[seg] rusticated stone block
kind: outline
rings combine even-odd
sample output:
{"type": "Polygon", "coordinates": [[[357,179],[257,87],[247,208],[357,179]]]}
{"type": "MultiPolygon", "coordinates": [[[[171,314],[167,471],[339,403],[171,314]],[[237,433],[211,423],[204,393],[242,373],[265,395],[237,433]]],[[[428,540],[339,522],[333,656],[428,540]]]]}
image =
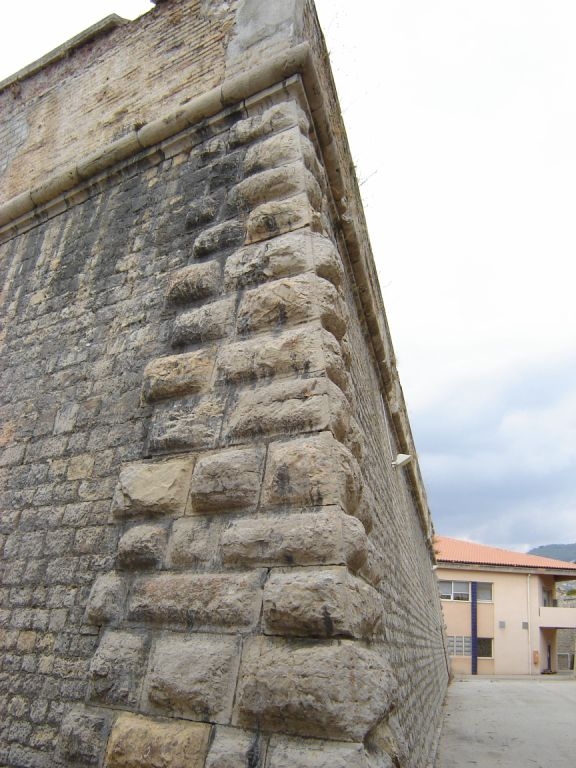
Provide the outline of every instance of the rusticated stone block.
{"type": "Polygon", "coordinates": [[[244,390],[239,393],[237,402],[230,414],[224,431],[229,441],[234,442],[261,435],[277,435],[329,430],[339,438],[343,438],[348,429],[350,413],[349,404],[341,390],[328,378],[313,378],[309,379],[289,379],[251,390],[244,390]]]}
{"type": "Polygon", "coordinates": [[[293,636],[336,637],[349,637],[366,639],[374,635],[380,628],[383,607],[379,594],[362,580],[351,575],[344,566],[319,568],[306,568],[274,569],[265,585],[263,608],[263,624],[265,634],[293,636]]]}
{"type": "Polygon", "coordinates": [[[244,227],[240,221],[232,220],[220,223],[202,231],[195,241],[193,248],[193,254],[195,258],[200,258],[222,250],[240,245],[244,239],[244,227]]]}
{"type": "Polygon", "coordinates": [[[156,463],[137,462],[122,468],[112,504],[112,509],[116,517],[131,517],[141,514],[163,515],[168,514],[183,514],[190,486],[190,479],[194,462],[189,459],[174,459],[156,463]]]}
{"type": "MultiPolygon", "coordinates": [[[[369,768],[363,744],[306,739],[273,735],[268,748],[266,768],[318,768],[369,768]]],[[[382,768],[392,768],[391,763],[389,767],[383,764],[382,768]]]]}
{"type": "Polygon", "coordinates": [[[221,723],[226,723],[230,720],[239,660],[239,647],[237,638],[212,635],[198,635],[191,637],[165,637],[157,642],[151,665],[146,692],[149,702],[158,709],[176,716],[191,717],[198,720],[221,723]]]}
{"type": "Polygon", "coordinates": [[[155,568],[161,565],[166,544],[166,531],[162,526],[154,525],[138,525],[131,528],[121,537],[118,547],[118,562],[120,567],[128,569],[145,568],[155,568]]]}
{"type": "Polygon", "coordinates": [[[322,194],[319,184],[311,172],[305,168],[302,162],[297,162],[289,165],[262,171],[245,179],[233,188],[230,194],[231,200],[244,207],[252,208],[261,204],[276,200],[286,199],[301,194],[306,195],[313,209],[320,210],[322,203],[322,194]]]}
{"type": "Polygon", "coordinates": [[[324,373],[342,389],[347,383],[346,374],[338,343],[333,335],[321,328],[309,326],[289,330],[284,333],[257,337],[234,343],[221,348],[216,361],[216,379],[220,382],[238,382],[244,380],[252,380],[284,374],[300,375],[315,373],[324,373]]]}
{"type": "Polygon", "coordinates": [[[233,126],[230,133],[230,146],[236,146],[249,143],[269,134],[280,132],[295,126],[303,133],[307,133],[310,127],[308,119],[305,113],[295,101],[290,101],[274,105],[260,115],[255,115],[240,121],[233,126]]]}
{"type": "Polygon", "coordinates": [[[210,727],[204,724],[181,721],[159,721],[133,714],[121,714],[116,721],[110,737],[105,762],[105,768],[182,768],[203,768],[210,735],[210,727]]]}
{"type": "Polygon", "coordinates": [[[206,768],[238,768],[248,766],[261,766],[261,745],[259,735],[236,728],[218,726],[206,760],[206,768]]]}
{"type": "Polygon", "coordinates": [[[262,597],[261,583],[262,571],[239,574],[218,574],[210,573],[188,574],[165,574],[137,579],[133,587],[128,604],[128,620],[183,626],[199,631],[244,631],[254,627],[258,619],[262,597]]]}
{"type": "Polygon", "coordinates": [[[216,216],[218,212],[218,203],[212,198],[207,196],[198,200],[191,202],[186,213],[185,228],[188,232],[203,224],[211,222],[216,216]]]}
{"type": "Polygon", "coordinates": [[[386,572],[386,564],[382,554],[373,544],[369,539],[366,560],[360,570],[360,574],[372,585],[377,586],[382,580],[386,572]]]}
{"type": "Polygon", "coordinates": [[[263,491],[263,504],[270,506],[284,505],[315,506],[338,504],[349,514],[353,514],[358,505],[361,494],[361,474],[358,464],[350,452],[335,439],[332,434],[326,432],[319,435],[314,435],[283,442],[270,444],[263,491]]]}
{"type": "Polygon", "coordinates": [[[234,508],[254,507],[258,500],[264,460],[264,450],[260,448],[224,451],[204,456],[198,460],[192,478],[191,493],[193,512],[224,512],[234,508]]]}
{"type": "Polygon", "coordinates": [[[306,229],[276,237],[263,243],[246,246],[234,252],[226,261],[224,272],[225,290],[231,290],[305,272],[312,272],[339,287],[343,277],[343,269],[340,257],[332,241],[325,236],[306,229]]]}
{"type": "Polygon", "coordinates": [[[169,566],[178,568],[187,567],[198,568],[217,564],[219,543],[220,525],[214,522],[214,517],[187,517],[178,519],[173,523],[167,559],[169,566]]]}
{"type": "Polygon", "coordinates": [[[244,567],[255,566],[344,564],[354,570],[362,566],[367,556],[368,541],[362,525],[357,519],[343,513],[338,506],[322,508],[314,512],[243,519],[235,521],[223,532],[221,541],[223,561],[227,565],[244,567]]]}
{"type": "Polygon", "coordinates": [[[133,632],[121,631],[109,631],[104,636],[90,664],[89,675],[90,679],[89,696],[92,701],[99,702],[114,706],[121,706],[133,708],[137,706],[140,686],[145,666],[146,650],[146,640],[144,636],[133,632]]]}
{"type": "Polygon", "coordinates": [[[101,755],[105,748],[110,726],[111,714],[100,711],[96,712],[82,707],[75,707],[65,716],[61,727],[59,739],[59,753],[64,760],[71,763],[86,766],[99,765],[101,755]]]}
{"type": "Polygon", "coordinates": [[[172,403],[160,403],[155,407],[149,437],[149,450],[153,453],[165,453],[171,451],[183,451],[195,448],[214,448],[220,435],[225,405],[225,394],[221,392],[200,396],[195,396],[172,403]]]}
{"type": "Polygon", "coordinates": [[[206,391],[209,387],[212,371],[214,366],[215,354],[214,348],[205,348],[194,352],[164,357],[152,361],[146,366],[143,376],[142,399],[147,402],[153,402],[158,400],[206,391]]]}
{"type": "Polygon", "coordinates": [[[90,592],[85,614],[85,620],[91,624],[99,625],[116,622],[122,615],[127,589],[125,580],[114,573],[109,573],[97,577],[90,592]]]}
{"type": "Polygon", "coordinates": [[[308,169],[315,173],[319,166],[314,148],[310,140],[297,128],[292,128],[267,138],[249,147],[244,158],[244,171],[246,175],[254,174],[267,169],[271,169],[290,164],[303,161],[308,169]]]}
{"type": "Polygon", "coordinates": [[[228,335],[233,329],[235,321],[235,298],[231,297],[203,305],[198,308],[179,315],[175,320],[172,332],[171,342],[174,347],[217,339],[228,335]]]}
{"type": "Polygon", "coordinates": [[[245,642],[234,719],[235,724],[294,735],[360,742],[374,725],[383,718],[395,702],[396,685],[389,666],[380,653],[362,646],[356,641],[310,642],[258,637],[245,642]]]}
{"type": "Polygon", "coordinates": [[[295,277],[285,278],[268,283],[246,292],[240,303],[237,320],[237,328],[240,333],[256,332],[260,330],[288,325],[296,325],[317,320],[339,340],[346,331],[346,311],[334,286],[327,281],[312,274],[303,274],[295,277]]]}
{"type": "Polygon", "coordinates": [[[245,243],[247,244],[269,239],[278,235],[305,227],[309,227],[315,231],[322,231],[321,215],[314,208],[307,194],[302,193],[283,200],[267,202],[260,205],[249,214],[247,222],[245,243]]]}
{"type": "Polygon", "coordinates": [[[206,263],[196,264],[186,267],[175,274],[170,283],[167,293],[167,298],[169,302],[180,304],[213,296],[220,292],[221,284],[221,268],[218,262],[212,261],[206,263]]]}

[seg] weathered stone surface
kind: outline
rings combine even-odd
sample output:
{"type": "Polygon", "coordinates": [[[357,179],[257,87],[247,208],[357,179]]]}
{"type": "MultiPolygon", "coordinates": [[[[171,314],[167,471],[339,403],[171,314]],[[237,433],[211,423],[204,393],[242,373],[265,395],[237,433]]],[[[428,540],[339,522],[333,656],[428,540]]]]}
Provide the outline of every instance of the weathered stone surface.
{"type": "Polygon", "coordinates": [[[129,529],[121,538],[118,545],[118,563],[121,568],[129,569],[146,568],[155,568],[161,565],[166,544],[166,530],[160,525],[138,525],[129,529]]]}
{"type": "Polygon", "coordinates": [[[200,258],[221,250],[240,245],[244,239],[244,227],[241,222],[234,220],[230,220],[213,226],[213,227],[203,230],[195,240],[193,248],[193,254],[195,258],[200,258]]]}
{"type": "Polygon", "coordinates": [[[289,165],[262,171],[241,181],[231,192],[231,198],[239,204],[245,207],[253,207],[267,202],[289,198],[302,193],[308,198],[313,209],[318,211],[321,207],[322,194],[319,184],[313,175],[305,167],[301,161],[289,165]]]}
{"type": "Polygon", "coordinates": [[[123,714],[118,717],[111,733],[105,760],[105,768],[181,768],[203,768],[210,735],[210,726],[198,723],[166,721],[162,722],[145,717],[129,714],[123,714]]]}
{"type": "Polygon", "coordinates": [[[175,459],[154,463],[139,462],[123,467],[120,473],[119,482],[114,495],[112,509],[116,517],[131,517],[141,514],[163,515],[168,514],[183,514],[190,486],[190,479],[194,462],[188,459],[175,459]]]}
{"type": "Polygon", "coordinates": [[[313,378],[309,379],[289,379],[251,390],[244,390],[239,393],[237,403],[229,415],[225,429],[226,437],[232,442],[241,441],[248,437],[255,437],[261,435],[277,435],[329,430],[339,438],[343,438],[348,428],[350,412],[348,401],[342,392],[333,382],[326,378],[313,378]]]}
{"type": "Polygon", "coordinates": [[[105,703],[109,705],[133,708],[137,707],[139,690],[145,667],[146,649],[146,638],[141,634],[125,631],[109,631],[104,636],[90,664],[89,675],[90,681],[89,696],[92,701],[105,703]]]}
{"type": "Polygon", "coordinates": [[[284,374],[299,375],[317,373],[324,373],[342,389],[347,383],[346,374],[338,343],[332,334],[320,328],[312,326],[304,326],[279,334],[260,336],[231,344],[220,349],[216,363],[216,379],[220,382],[238,382],[244,380],[252,380],[284,374]]]}
{"type": "Polygon", "coordinates": [[[238,312],[237,328],[240,333],[248,333],[270,328],[301,324],[317,320],[337,338],[341,338],[346,329],[346,314],[337,291],[332,284],[310,273],[277,280],[246,292],[241,301],[238,312]]]}
{"type": "Polygon", "coordinates": [[[233,329],[235,321],[235,298],[231,297],[203,305],[198,308],[179,315],[174,322],[171,341],[174,347],[182,346],[188,344],[214,340],[228,335],[233,329]]]}
{"type": "Polygon", "coordinates": [[[193,512],[224,512],[234,508],[254,507],[258,500],[264,460],[264,450],[260,448],[250,448],[224,451],[204,456],[198,460],[192,477],[191,494],[193,512]]]}
{"type": "Polygon", "coordinates": [[[351,575],[344,566],[319,568],[306,568],[274,569],[265,585],[263,607],[263,623],[264,633],[274,635],[328,637],[349,637],[367,639],[380,630],[383,616],[383,607],[379,594],[361,579],[351,575]]]}
{"type": "Polygon", "coordinates": [[[215,348],[204,348],[194,352],[164,357],[154,360],[147,365],[143,375],[142,397],[144,401],[148,402],[206,391],[209,387],[215,358],[215,348]]]}
{"type": "Polygon", "coordinates": [[[121,617],[126,596],[127,589],[125,580],[113,573],[99,575],[93,584],[88,601],[85,614],[85,619],[88,623],[98,625],[115,622],[121,617]]]}
{"type": "Polygon", "coordinates": [[[209,722],[226,723],[230,720],[239,660],[238,639],[213,635],[198,635],[193,637],[183,638],[177,636],[161,639],[156,645],[146,692],[149,701],[159,709],[174,716],[183,716],[209,722]]]}
{"type": "Polygon", "coordinates": [[[218,210],[218,204],[213,198],[206,196],[199,200],[195,200],[191,202],[186,213],[185,226],[186,231],[190,231],[202,224],[210,223],[216,217],[218,210]]]}
{"type": "Polygon", "coordinates": [[[366,559],[368,543],[362,524],[355,518],[343,513],[338,506],[322,508],[314,512],[241,519],[233,522],[222,534],[221,544],[224,564],[235,566],[255,566],[345,564],[354,570],[362,566],[366,559]]]}
{"type": "Polygon", "coordinates": [[[181,567],[203,568],[216,563],[218,554],[220,527],[213,517],[193,517],[191,518],[180,518],[174,522],[168,551],[167,560],[170,567],[183,568],[181,567]]]}
{"type": "Polygon", "coordinates": [[[111,718],[109,713],[91,710],[80,707],[76,707],[66,714],[61,726],[59,740],[59,753],[66,761],[74,764],[90,766],[99,765],[101,756],[106,745],[111,718]]]}
{"type": "Polygon", "coordinates": [[[249,573],[235,574],[201,573],[195,574],[166,574],[136,579],[128,603],[128,620],[183,626],[197,631],[210,630],[235,632],[252,628],[258,620],[262,597],[261,581],[263,572],[253,571],[249,573]]]}
{"type": "Polygon", "coordinates": [[[224,393],[219,392],[200,396],[195,396],[173,403],[161,403],[156,406],[152,419],[149,437],[149,450],[153,453],[166,453],[172,451],[183,451],[195,448],[214,448],[220,435],[226,399],[224,393]]]}
{"type": "Polygon", "coordinates": [[[371,541],[368,541],[368,545],[366,561],[361,567],[360,574],[370,583],[376,586],[381,582],[385,575],[386,571],[386,564],[382,553],[375,547],[371,541]]]}
{"type": "Polygon", "coordinates": [[[235,710],[234,722],[240,725],[296,735],[360,742],[375,724],[383,718],[395,702],[396,685],[388,665],[381,653],[362,647],[357,641],[345,640],[334,642],[291,641],[259,637],[247,641],[244,650],[235,710]]]}
{"type": "Polygon", "coordinates": [[[319,435],[313,435],[288,441],[278,442],[270,444],[263,491],[263,504],[271,506],[290,504],[303,506],[340,505],[348,514],[353,514],[358,505],[361,494],[361,475],[357,462],[348,450],[335,439],[332,434],[325,432],[319,435]]]}
{"type": "Polygon", "coordinates": [[[295,101],[290,101],[274,105],[261,114],[252,116],[235,124],[230,133],[230,140],[231,146],[235,146],[249,143],[269,134],[280,132],[295,126],[305,134],[309,129],[309,122],[305,113],[295,101]]]}
{"type": "Polygon", "coordinates": [[[314,172],[319,166],[313,145],[309,139],[303,135],[301,131],[295,127],[276,134],[249,147],[244,158],[244,173],[249,174],[255,174],[261,171],[303,161],[308,169],[314,172]]]}
{"type": "Polygon", "coordinates": [[[261,741],[257,733],[252,733],[236,728],[218,726],[206,760],[206,768],[247,768],[253,766],[261,766],[262,748],[261,741]]]}
{"type": "Polygon", "coordinates": [[[224,284],[226,290],[235,290],[239,288],[279,278],[306,272],[314,273],[337,286],[341,284],[343,276],[343,269],[340,257],[332,241],[321,234],[305,229],[276,237],[263,243],[246,246],[236,251],[227,259],[224,270],[224,284]]]}
{"type": "Polygon", "coordinates": [[[262,241],[285,233],[305,227],[309,227],[315,231],[322,231],[321,217],[314,208],[307,194],[301,193],[283,200],[267,202],[260,205],[249,214],[246,226],[246,244],[262,241]]]}
{"type": "MultiPolygon", "coordinates": [[[[318,768],[368,768],[365,750],[363,744],[305,739],[273,735],[268,748],[266,768],[318,768]]],[[[381,768],[389,768],[384,764],[381,768]]]]}
{"type": "Polygon", "coordinates": [[[168,301],[179,304],[205,298],[216,295],[220,291],[221,283],[221,267],[217,261],[212,261],[204,263],[195,264],[180,270],[173,278],[168,288],[167,297],[168,301]]]}

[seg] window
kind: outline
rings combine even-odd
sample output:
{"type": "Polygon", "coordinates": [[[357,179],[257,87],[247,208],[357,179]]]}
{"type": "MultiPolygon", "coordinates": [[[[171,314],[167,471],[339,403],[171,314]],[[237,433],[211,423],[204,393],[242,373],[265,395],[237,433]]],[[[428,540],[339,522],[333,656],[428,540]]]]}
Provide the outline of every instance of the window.
{"type": "MultiPolygon", "coordinates": [[[[446,600],[471,601],[471,589],[470,582],[451,581],[439,581],[440,595],[441,599],[446,600]]],[[[492,583],[486,582],[477,582],[477,600],[480,602],[492,602],[492,583]]]]}
{"type": "MultiPolygon", "coordinates": [[[[450,656],[472,656],[472,638],[469,636],[447,636],[448,652],[450,656]]],[[[479,658],[492,658],[493,654],[492,649],[493,638],[478,638],[477,640],[477,652],[479,658]]]]}

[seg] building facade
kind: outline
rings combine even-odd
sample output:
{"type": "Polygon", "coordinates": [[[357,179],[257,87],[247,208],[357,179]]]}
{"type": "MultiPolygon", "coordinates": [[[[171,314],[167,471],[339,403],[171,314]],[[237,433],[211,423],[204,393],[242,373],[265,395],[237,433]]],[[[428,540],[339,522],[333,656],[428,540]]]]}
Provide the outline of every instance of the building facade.
{"type": "Polygon", "coordinates": [[[489,547],[446,537],[435,538],[438,564],[437,573],[452,671],[457,674],[502,675],[533,675],[558,672],[558,631],[562,628],[576,628],[576,608],[557,605],[556,583],[575,579],[576,564],[489,547]]]}

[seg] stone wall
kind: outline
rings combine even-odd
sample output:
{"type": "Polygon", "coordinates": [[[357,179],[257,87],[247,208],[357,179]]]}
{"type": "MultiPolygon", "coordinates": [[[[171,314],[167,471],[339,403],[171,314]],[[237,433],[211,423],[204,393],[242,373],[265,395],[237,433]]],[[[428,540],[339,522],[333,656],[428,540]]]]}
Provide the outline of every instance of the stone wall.
{"type": "MultiPolygon", "coordinates": [[[[323,101],[318,83],[331,83],[312,7],[298,3],[259,3],[201,3],[202,13],[216,14],[232,31],[223,66],[211,68],[219,93],[189,101],[184,123],[176,111],[150,125],[146,142],[101,147],[82,175],[56,173],[29,193],[27,173],[0,210],[0,266],[2,311],[0,411],[1,545],[3,549],[0,621],[0,764],[9,766],[210,767],[425,767],[433,756],[447,676],[440,606],[433,573],[432,529],[416,462],[401,470],[391,467],[397,450],[414,452],[344,137],[329,130],[339,122],[334,93],[323,101]],[[343,189],[359,214],[353,222],[342,220],[343,189]],[[243,51],[246,66],[263,68],[238,74],[243,51]],[[265,51],[289,53],[269,62],[265,51]],[[314,45],[302,52],[301,33],[314,45]]],[[[135,24],[116,26],[103,41],[121,59],[136,38],[140,59],[170,25],[185,37],[198,19],[198,2],[167,0],[135,24]]],[[[41,95],[43,78],[61,73],[66,87],[101,65],[86,44],[21,81],[41,95]]],[[[166,41],[154,45],[154,56],[173,55],[166,41]]],[[[6,169],[16,179],[19,158],[6,169]]]]}

